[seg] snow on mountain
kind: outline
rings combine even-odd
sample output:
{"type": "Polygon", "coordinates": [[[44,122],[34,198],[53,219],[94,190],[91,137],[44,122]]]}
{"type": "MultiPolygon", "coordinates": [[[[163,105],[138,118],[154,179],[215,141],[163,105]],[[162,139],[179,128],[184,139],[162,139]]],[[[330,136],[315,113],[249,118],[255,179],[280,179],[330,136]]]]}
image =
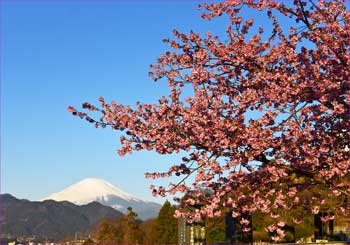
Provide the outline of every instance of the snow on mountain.
{"type": "Polygon", "coordinates": [[[62,191],[51,195],[42,200],[47,200],[51,199],[57,201],[69,201],[78,205],[83,205],[95,201],[107,206],[110,206],[121,212],[126,213],[127,211],[127,207],[132,207],[135,212],[138,213],[140,219],[146,219],[156,217],[161,207],[161,205],[157,203],[144,201],[114,186],[110,183],[104,180],[95,178],[88,178],[82,180],[79,182],[70,186],[62,191]]]}
{"type": "Polygon", "coordinates": [[[87,178],[67,188],[60,192],[51,195],[44,199],[50,199],[58,201],[62,201],[67,200],[76,204],[81,205],[86,204],[93,201],[96,201],[96,199],[100,199],[102,201],[108,202],[109,196],[117,196],[125,200],[132,201],[130,200],[141,201],[133,196],[114,186],[105,180],[93,178],[87,178]]]}

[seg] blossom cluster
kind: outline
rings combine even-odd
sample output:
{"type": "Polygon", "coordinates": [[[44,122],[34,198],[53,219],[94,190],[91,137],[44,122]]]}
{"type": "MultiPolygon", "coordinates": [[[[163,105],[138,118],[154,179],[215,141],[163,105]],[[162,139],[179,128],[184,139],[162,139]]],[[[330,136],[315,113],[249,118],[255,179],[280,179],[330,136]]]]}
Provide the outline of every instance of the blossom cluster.
{"type": "MultiPolygon", "coordinates": [[[[165,39],[172,49],[162,54],[155,65],[151,65],[150,76],[155,80],[165,80],[170,88],[170,95],[160,98],[157,104],[138,104],[134,107],[113,102],[107,103],[102,97],[100,108],[84,102],[83,108],[101,114],[101,118],[95,120],[88,114],[69,107],[71,113],[85,119],[96,126],[108,127],[125,132],[120,139],[123,147],[117,152],[121,155],[141,150],[155,151],[160,154],[187,154],[177,164],[164,173],[148,173],[145,177],[156,178],[176,176],[180,183],[151,188],[154,196],[180,193],[191,193],[182,199],[183,209],[177,211],[176,215],[199,219],[221,215],[223,210],[229,210],[248,230],[249,222],[245,217],[259,211],[270,215],[277,222],[266,228],[278,241],[284,234],[279,210],[290,210],[301,206],[315,214],[327,206],[330,199],[340,201],[335,205],[331,205],[332,212],[349,215],[350,177],[349,140],[350,114],[350,14],[342,1],[320,1],[316,3],[304,1],[295,1],[287,6],[284,2],[231,0],[219,3],[204,4],[202,18],[209,20],[226,14],[229,18],[225,39],[208,32],[203,36],[192,31],[188,34],[173,30],[175,40],[165,39]],[[264,26],[258,26],[256,35],[251,34],[256,25],[253,19],[244,20],[240,13],[243,5],[266,14],[272,26],[270,35],[264,26]],[[286,30],[280,23],[279,17],[297,25],[286,30]],[[190,97],[182,91],[185,86],[190,87],[193,92],[190,97]],[[191,175],[195,176],[193,184],[186,178],[191,175]],[[311,192],[311,197],[304,192],[311,192]]],[[[301,217],[295,214],[293,221],[300,224],[301,217]]]]}

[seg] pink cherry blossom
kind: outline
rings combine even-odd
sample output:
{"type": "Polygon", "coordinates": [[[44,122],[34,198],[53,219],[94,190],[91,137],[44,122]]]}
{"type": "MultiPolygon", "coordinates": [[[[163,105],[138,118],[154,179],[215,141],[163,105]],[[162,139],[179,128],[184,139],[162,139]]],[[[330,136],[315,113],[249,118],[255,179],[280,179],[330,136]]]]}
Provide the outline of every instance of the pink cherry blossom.
{"type": "MultiPolygon", "coordinates": [[[[227,36],[216,36],[209,31],[204,35],[195,32],[183,33],[173,30],[174,40],[166,39],[171,51],[164,52],[151,67],[150,76],[156,81],[163,81],[168,84],[170,93],[153,104],[144,104],[137,102],[135,106],[124,105],[106,101],[100,96],[99,107],[84,102],[83,109],[88,112],[81,112],[70,106],[67,111],[98,127],[109,127],[122,133],[120,140],[122,147],[117,151],[121,156],[140,150],[153,151],[163,155],[180,154],[179,162],[164,172],[147,173],[146,177],[154,179],[167,177],[178,178],[178,183],[151,188],[153,195],[185,194],[176,216],[199,218],[217,215],[226,207],[247,226],[247,216],[259,211],[276,219],[281,219],[280,211],[302,206],[306,211],[316,214],[323,207],[328,206],[333,214],[350,215],[350,203],[342,201],[350,197],[350,156],[349,147],[350,133],[350,14],[343,1],[294,1],[287,4],[276,1],[234,0],[201,5],[203,19],[210,20],[227,14],[229,25],[223,28],[227,36]],[[262,15],[266,9],[266,26],[271,25],[272,31],[260,28],[257,33],[253,33],[257,23],[252,20],[246,20],[240,11],[243,5],[262,15]],[[282,21],[296,24],[291,28],[284,28],[282,21]],[[328,205],[330,199],[339,200],[337,205],[328,205]],[[314,198],[306,198],[304,194],[307,190],[314,198]],[[96,113],[101,115],[99,119],[92,118],[96,113]]],[[[283,231],[278,224],[267,228],[276,242],[284,236],[283,231]]],[[[301,218],[296,215],[293,219],[295,223],[301,222],[301,218]]]]}

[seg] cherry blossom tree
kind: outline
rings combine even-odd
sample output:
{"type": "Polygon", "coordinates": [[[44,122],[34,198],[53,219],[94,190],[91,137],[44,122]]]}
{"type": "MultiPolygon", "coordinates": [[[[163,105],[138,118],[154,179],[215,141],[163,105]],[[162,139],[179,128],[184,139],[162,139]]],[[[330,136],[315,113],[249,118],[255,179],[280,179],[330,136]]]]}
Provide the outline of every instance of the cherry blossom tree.
{"type": "MultiPolygon", "coordinates": [[[[101,97],[99,107],[85,102],[82,107],[91,112],[83,112],[68,106],[69,112],[84,119],[98,127],[110,127],[124,133],[120,138],[122,146],[118,153],[122,155],[140,150],[155,151],[160,154],[180,153],[184,157],[165,173],[147,173],[146,177],[155,178],[177,176],[179,181],[168,186],[152,187],[153,194],[163,196],[179,192],[190,193],[192,198],[183,199],[186,205],[201,207],[191,211],[177,210],[177,216],[191,216],[194,220],[206,217],[220,216],[223,210],[231,210],[234,217],[241,217],[241,225],[250,225],[245,215],[260,211],[276,219],[276,223],[266,228],[270,233],[277,234],[272,238],[277,240],[284,235],[282,229],[285,222],[279,211],[301,207],[315,214],[324,208],[334,213],[349,216],[350,204],[349,114],[350,94],[350,14],[344,1],[307,1],[297,0],[285,3],[272,1],[230,0],[225,2],[201,5],[203,19],[227,18],[226,34],[223,38],[208,32],[204,35],[192,31],[188,34],[173,30],[174,39],[165,39],[172,49],[161,55],[149,74],[155,80],[167,81],[170,89],[169,95],[160,98],[157,104],[136,103],[134,107],[113,102],[108,103],[101,97]],[[256,24],[253,19],[244,19],[242,13],[248,8],[260,15],[266,16],[266,22],[256,24]],[[211,195],[203,194],[203,188],[211,191],[211,195]],[[305,189],[313,195],[304,195],[305,189]],[[94,119],[97,113],[102,117],[94,119]]],[[[296,212],[293,217],[295,224],[301,221],[302,213],[296,212]]],[[[324,221],[333,217],[325,216],[324,221]]]]}

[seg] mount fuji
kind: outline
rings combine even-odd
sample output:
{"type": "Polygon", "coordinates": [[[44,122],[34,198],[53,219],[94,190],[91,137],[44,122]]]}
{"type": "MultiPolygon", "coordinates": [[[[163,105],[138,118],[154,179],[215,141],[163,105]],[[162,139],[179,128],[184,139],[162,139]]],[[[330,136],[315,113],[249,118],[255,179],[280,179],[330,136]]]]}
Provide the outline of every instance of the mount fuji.
{"type": "Polygon", "coordinates": [[[104,180],[95,178],[88,178],[82,180],[79,182],[70,186],[62,191],[51,195],[42,200],[68,201],[78,205],[84,205],[96,201],[106,206],[109,206],[123,213],[126,213],[128,207],[132,207],[134,211],[138,214],[138,218],[144,220],[156,217],[162,205],[152,202],[144,201],[114,186],[110,183],[104,180]]]}

